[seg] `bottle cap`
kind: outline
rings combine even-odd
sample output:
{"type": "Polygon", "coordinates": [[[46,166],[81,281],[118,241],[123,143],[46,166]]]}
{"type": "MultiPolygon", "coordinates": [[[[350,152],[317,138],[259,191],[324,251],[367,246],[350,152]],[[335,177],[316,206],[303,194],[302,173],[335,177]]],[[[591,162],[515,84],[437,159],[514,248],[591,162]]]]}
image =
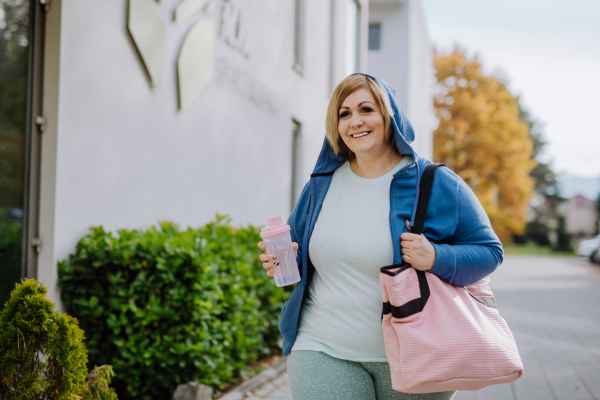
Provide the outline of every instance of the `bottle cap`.
{"type": "Polygon", "coordinates": [[[260,236],[263,238],[275,236],[287,232],[291,230],[290,226],[286,224],[282,221],[281,216],[276,216],[268,218],[269,224],[267,227],[261,229],[260,236]]]}

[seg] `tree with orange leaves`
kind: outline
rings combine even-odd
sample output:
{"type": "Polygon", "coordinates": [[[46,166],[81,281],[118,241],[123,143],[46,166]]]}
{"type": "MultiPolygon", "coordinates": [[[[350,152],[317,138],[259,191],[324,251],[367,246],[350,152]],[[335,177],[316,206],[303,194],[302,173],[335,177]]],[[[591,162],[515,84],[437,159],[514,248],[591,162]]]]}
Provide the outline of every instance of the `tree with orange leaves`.
{"type": "Polygon", "coordinates": [[[465,180],[478,197],[491,220],[493,228],[503,243],[510,242],[512,235],[522,234],[527,220],[527,208],[533,192],[534,183],[529,174],[537,163],[531,158],[533,143],[529,136],[530,126],[520,118],[519,98],[512,96],[503,82],[495,76],[485,76],[476,57],[469,59],[464,52],[456,48],[450,55],[436,55],[434,62],[438,87],[438,93],[434,100],[435,111],[439,119],[439,126],[434,132],[434,160],[445,164],[465,180]]]}

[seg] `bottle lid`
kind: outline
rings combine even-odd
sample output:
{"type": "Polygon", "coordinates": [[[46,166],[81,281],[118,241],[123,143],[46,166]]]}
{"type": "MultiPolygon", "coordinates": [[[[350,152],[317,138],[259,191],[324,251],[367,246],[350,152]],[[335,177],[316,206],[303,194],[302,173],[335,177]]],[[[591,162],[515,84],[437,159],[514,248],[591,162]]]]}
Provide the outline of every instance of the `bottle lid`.
{"type": "Polygon", "coordinates": [[[267,227],[261,229],[260,236],[263,238],[270,237],[284,233],[290,231],[290,226],[286,224],[282,221],[281,216],[276,216],[268,218],[269,224],[267,227]]]}

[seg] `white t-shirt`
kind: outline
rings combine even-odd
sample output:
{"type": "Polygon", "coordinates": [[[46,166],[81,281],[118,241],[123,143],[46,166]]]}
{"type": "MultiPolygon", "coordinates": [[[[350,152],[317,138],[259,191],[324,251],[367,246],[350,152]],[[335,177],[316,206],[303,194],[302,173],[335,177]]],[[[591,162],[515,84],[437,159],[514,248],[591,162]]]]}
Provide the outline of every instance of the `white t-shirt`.
{"type": "Polygon", "coordinates": [[[412,157],[405,155],[401,162],[384,175],[374,178],[362,178],[355,174],[348,161],[336,170],[315,225],[309,245],[309,255],[315,270],[303,303],[297,337],[292,350],[306,350],[321,351],[336,358],[367,362],[387,362],[381,323],[382,300],[379,281],[380,267],[393,264],[393,250],[389,219],[390,206],[389,193],[393,175],[402,168],[412,163],[412,157]]]}

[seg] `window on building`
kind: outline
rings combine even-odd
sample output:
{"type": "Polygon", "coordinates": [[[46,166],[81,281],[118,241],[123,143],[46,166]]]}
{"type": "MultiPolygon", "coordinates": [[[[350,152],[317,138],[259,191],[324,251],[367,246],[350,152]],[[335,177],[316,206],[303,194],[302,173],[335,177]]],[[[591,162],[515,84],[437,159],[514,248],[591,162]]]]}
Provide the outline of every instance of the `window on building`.
{"type": "Polygon", "coordinates": [[[347,0],[346,5],[346,72],[346,76],[358,71],[359,50],[360,14],[360,7],[356,0],[347,0]]]}
{"type": "Polygon", "coordinates": [[[381,23],[370,23],[368,33],[368,51],[377,51],[381,50],[381,23]]]}
{"type": "Polygon", "coordinates": [[[305,32],[304,25],[304,4],[305,0],[295,0],[295,20],[294,43],[294,62],[293,69],[301,75],[303,75],[304,65],[304,36],[305,32]]]}
{"type": "Polygon", "coordinates": [[[37,212],[36,195],[34,183],[37,182],[35,166],[39,158],[38,153],[40,137],[39,132],[32,122],[31,114],[39,112],[36,77],[40,76],[39,46],[40,28],[36,23],[41,9],[37,2],[24,0],[7,2],[0,0],[0,47],[2,51],[0,66],[0,163],[0,311],[17,283],[26,276],[33,277],[33,270],[28,269],[28,265],[35,265],[34,242],[30,239],[36,231],[32,227],[37,226],[35,216],[37,212]]]}
{"type": "Polygon", "coordinates": [[[292,120],[292,160],[292,165],[291,172],[292,170],[291,183],[291,205],[290,209],[293,209],[302,189],[301,172],[301,123],[296,120],[292,120]]]}

